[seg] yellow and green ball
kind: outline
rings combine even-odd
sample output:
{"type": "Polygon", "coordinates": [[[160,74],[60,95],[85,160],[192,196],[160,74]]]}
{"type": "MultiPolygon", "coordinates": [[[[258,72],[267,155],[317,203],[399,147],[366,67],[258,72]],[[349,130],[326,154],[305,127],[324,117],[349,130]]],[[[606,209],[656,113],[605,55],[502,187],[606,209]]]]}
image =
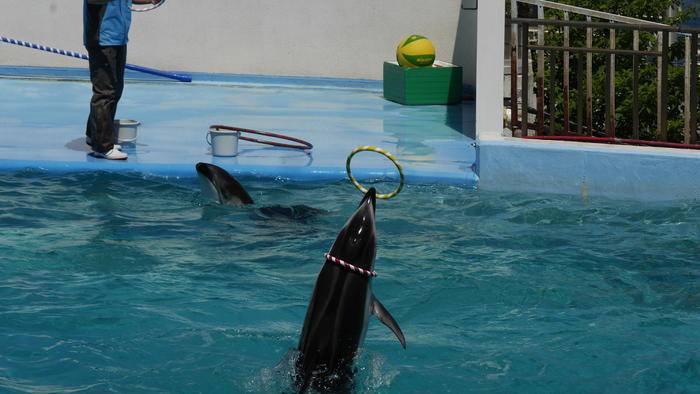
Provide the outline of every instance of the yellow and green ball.
{"type": "Polygon", "coordinates": [[[435,59],[435,50],[433,45],[426,37],[419,35],[410,35],[402,40],[400,44],[398,45],[396,55],[398,63],[403,67],[408,67],[412,68],[419,67],[427,67],[432,65],[435,59]]]}

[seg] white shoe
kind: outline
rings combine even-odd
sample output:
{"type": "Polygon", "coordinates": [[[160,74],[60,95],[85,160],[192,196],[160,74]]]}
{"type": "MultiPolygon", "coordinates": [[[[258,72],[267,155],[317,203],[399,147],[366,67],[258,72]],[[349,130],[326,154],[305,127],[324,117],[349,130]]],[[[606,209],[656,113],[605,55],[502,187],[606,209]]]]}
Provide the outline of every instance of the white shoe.
{"type": "Polygon", "coordinates": [[[104,153],[98,152],[93,151],[93,156],[98,158],[102,158],[110,160],[124,160],[128,158],[128,154],[125,153],[115,148],[114,148],[109,151],[104,153]]]}
{"type": "MultiPolygon", "coordinates": [[[[90,146],[92,146],[92,142],[91,137],[86,137],[85,140],[86,144],[90,146]]],[[[115,149],[121,150],[122,146],[118,144],[115,143],[113,147],[115,149]]]]}

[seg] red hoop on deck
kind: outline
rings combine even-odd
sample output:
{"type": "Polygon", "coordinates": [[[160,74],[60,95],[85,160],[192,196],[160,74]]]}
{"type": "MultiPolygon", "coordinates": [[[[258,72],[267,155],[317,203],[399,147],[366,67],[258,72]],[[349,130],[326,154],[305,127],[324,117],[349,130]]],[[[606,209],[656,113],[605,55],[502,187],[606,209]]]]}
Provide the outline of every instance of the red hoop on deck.
{"type": "Polygon", "coordinates": [[[243,133],[248,133],[261,135],[295,142],[302,145],[296,145],[277,142],[257,139],[249,137],[239,136],[239,139],[269,145],[304,150],[309,150],[313,148],[312,144],[306,141],[292,137],[274,133],[242,128],[220,125],[211,125],[210,128],[215,128],[236,131],[243,133]]]}

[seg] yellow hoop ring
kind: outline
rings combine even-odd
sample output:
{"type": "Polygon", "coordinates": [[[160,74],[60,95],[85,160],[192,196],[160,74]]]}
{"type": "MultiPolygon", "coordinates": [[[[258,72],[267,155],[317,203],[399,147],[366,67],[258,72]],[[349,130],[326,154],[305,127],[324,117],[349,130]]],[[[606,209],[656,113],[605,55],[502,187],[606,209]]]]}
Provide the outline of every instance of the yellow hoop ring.
{"type": "Polygon", "coordinates": [[[372,146],[363,146],[355,149],[349,154],[346,160],[346,170],[349,178],[356,188],[360,190],[361,192],[366,193],[367,189],[362,186],[353,176],[350,167],[352,157],[357,153],[363,151],[370,151],[379,153],[390,159],[399,171],[400,179],[400,184],[396,190],[388,194],[377,194],[375,198],[384,199],[388,199],[397,195],[402,189],[404,185],[404,174],[401,166],[392,154],[380,148],[372,146]]]}

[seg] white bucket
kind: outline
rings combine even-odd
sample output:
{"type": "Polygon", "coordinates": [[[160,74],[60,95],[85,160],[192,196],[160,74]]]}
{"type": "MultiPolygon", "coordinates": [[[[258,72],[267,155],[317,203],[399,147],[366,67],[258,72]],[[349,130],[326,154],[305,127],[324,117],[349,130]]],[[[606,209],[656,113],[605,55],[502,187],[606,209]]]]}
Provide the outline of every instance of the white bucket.
{"type": "Polygon", "coordinates": [[[236,156],[238,153],[238,140],[240,135],[240,131],[221,129],[213,127],[209,129],[206,139],[211,148],[212,154],[214,156],[236,156]]]}
{"type": "Polygon", "coordinates": [[[134,142],[137,137],[137,130],[140,122],[133,120],[114,120],[114,126],[117,132],[117,141],[120,143],[125,143],[134,142]]]}

